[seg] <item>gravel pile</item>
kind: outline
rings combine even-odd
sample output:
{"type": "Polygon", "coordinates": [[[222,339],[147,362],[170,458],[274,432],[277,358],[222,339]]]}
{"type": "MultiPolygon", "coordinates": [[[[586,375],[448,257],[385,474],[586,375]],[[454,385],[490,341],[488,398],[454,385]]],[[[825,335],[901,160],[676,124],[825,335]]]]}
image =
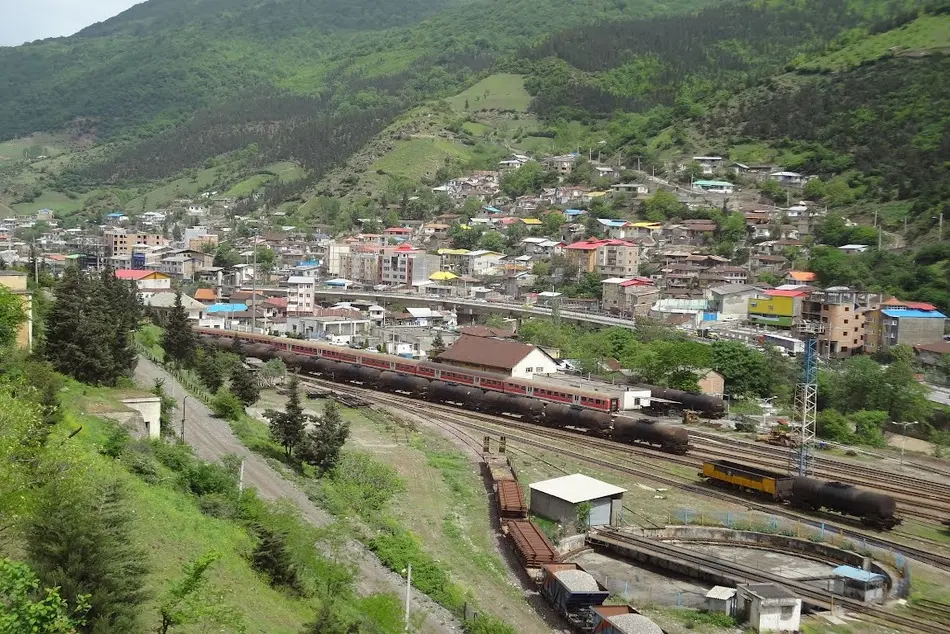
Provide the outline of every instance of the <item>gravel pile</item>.
{"type": "Polygon", "coordinates": [[[610,621],[618,630],[624,634],[663,634],[661,628],[645,616],[634,614],[624,614],[610,617],[610,621]]]}
{"type": "Polygon", "coordinates": [[[556,572],[555,575],[568,590],[572,592],[596,592],[600,590],[594,578],[589,574],[583,571],[577,570],[565,570],[556,572]]]}

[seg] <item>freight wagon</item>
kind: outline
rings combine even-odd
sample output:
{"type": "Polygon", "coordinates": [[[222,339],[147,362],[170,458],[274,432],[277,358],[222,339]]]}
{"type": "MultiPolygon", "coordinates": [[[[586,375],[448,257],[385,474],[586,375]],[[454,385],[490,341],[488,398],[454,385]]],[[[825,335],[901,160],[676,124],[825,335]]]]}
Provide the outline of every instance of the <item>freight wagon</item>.
{"type": "Polygon", "coordinates": [[[573,626],[583,631],[591,631],[593,627],[593,615],[589,608],[603,604],[609,595],[609,591],[579,565],[575,563],[556,563],[543,565],[541,573],[541,594],[573,626]]]}
{"type": "Polygon", "coordinates": [[[812,478],[780,474],[724,460],[705,461],[700,475],[712,483],[765,496],[780,502],[787,502],[796,507],[816,511],[825,509],[860,519],[866,525],[877,528],[890,529],[899,524],[901,519],[895,516],[896,502],[891,496],[864,490],[849,484],[830,482],[812,478]]]}

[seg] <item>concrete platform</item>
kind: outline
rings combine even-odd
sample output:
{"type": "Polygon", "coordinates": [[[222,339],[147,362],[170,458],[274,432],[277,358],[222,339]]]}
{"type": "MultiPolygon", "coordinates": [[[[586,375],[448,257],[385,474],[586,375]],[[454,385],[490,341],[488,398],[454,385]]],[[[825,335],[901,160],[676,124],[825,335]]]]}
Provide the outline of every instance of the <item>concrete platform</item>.
{"type": "Polygon", "coordinates": [[[789,554],[756,549],[719,545],[697,544],[684,542],[679,544],[690,549],[697,550],[717,557],[723,560],[747,566],[751,568],[773,573],[789,579],[811,579],[824,576],[831,576],[831,572],[838,564],[829,564],[789,554]]]}

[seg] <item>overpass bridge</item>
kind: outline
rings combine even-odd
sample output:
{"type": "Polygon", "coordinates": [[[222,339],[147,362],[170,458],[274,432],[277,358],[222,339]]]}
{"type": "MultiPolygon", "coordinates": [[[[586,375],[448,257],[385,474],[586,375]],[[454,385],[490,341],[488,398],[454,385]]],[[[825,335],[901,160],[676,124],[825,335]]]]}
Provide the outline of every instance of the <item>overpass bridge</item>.
{"type": "MultiPolygon", "coordinates": [[[[394,306],[413,307],[428,307],[437,310],[454,310],[459,317],[466,316],[476,317],[494,314],[509,318],[544,317],[551,317],[551,308],[512,303],[492,302],[467,298],[437,297],[415,294],[405,294],[368,290],[332,290],[318,289],[313,293],[316,301],[331,302],[354,301],[359,300],[372,302],[389,309],[394,306]]],[[[559,319],[572,323],[597,325],[606,327],[615,326],[632,329],[636,326],[633,318],[621,318],[598,312],[567,310],[562,308],[559,312],[559,319]]],[[[258,292],[272,291],[286,292],[286,288],[258,288],[258,292]]],[[[244,288],[241,290],[249,292],[253,289],[244,288]]]]}

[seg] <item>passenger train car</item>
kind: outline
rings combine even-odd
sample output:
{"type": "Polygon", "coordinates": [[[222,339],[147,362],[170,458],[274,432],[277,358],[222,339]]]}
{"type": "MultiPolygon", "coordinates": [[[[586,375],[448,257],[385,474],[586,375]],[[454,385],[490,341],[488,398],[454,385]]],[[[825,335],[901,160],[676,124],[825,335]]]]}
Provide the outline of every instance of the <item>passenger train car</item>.
{"type": "Polygon", "coordinates": [[[623,416],[626,409],[640,405],[631,394],[618,391],[596,391],[539,380],[522,379],[445,364],[413,360],[371,351],[344,348],[324,343],[199,327],[198,332],[208,345],[227,348],[235,338],[241,342],[247,355],[264,359],[277,358],[335,381],[356,382],[373,389],[401,393],[435,402],[459,405],[467,409],[497,415],[503,414],[514,415],[528,422],[556,428],[570,428],[625,443],[635,443],[657,446],[668,453],[685,454],[688,450],[690,434],[682,427],[662,424],[648,419],[635,419],[623,416]]]}
{"type": "Polygon", "coordinates": [[[616,412],[621,409],[620,394],[585,390],[537,380],[518,379],[456,366],[425,361],[419,361],[376,352],[348,348],[317,342],[208,328],[197,328],[195,332],[206,336],[236,338],[245,344],[265,344],[294,354],[313,357],[411,376],[458,385],[476,387],[484,391],[534,398],[549,403],[565,404],[603,412],[616,412]]]}

